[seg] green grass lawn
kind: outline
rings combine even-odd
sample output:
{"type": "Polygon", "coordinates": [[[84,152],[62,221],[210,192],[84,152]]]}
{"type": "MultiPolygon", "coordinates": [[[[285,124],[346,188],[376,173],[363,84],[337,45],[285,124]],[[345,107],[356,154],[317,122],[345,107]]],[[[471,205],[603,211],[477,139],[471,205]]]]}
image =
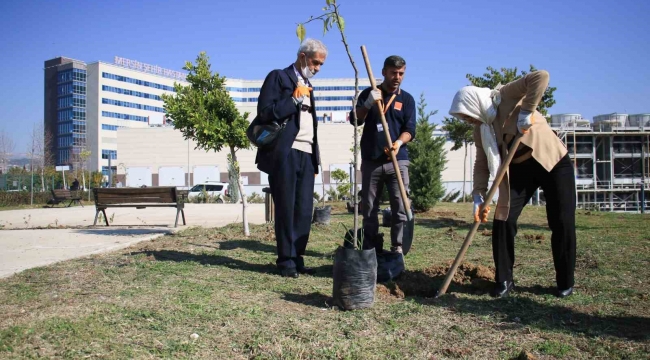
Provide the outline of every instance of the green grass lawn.
{"type": "Polygon", "coordinates": [[[331,274],[334,249],[342,242],[344,230],[338,223],[352,224],[352,218],[340,205],[335,207],[332,226],[313,228],[306,259],[307,265],[317,268],[317,275],[285,280],[275,274],[275,243],[271,226],[253,226],[251,238],[243,238],[240,225],[211,229],[196,228],[136,245],[126,250],[63,262],[56,265],[29,270],[0,281],[0,358],[123,358],[288,359],[439,359],[443,358],[512,359],[525,352],[540,359],[562,358],[643,359],[650,358],[650,216],[579,211],[576,281],[576,293],[568,299],[556,299],[551,293],[556,285],[544,208],[527,207],[521,218],[516,247],[515,279],[518,289],[508,298],[495,300],[485,293],[485,279],[492,272],[490,226],[482,228],[467,253],[465,269],[479,269],[479,275],[456,276],[462,283],[452,283],[446,295],[438,299],[431,298],[443,279],[445,266],[455,257],[469,228],[471,204],[440,204],[426,214],[417,214],[414,246],[406,258],[408,271],[394,283],[378,286],[374,307],[365,310],[344,312],[327,306],[332,290],[331,274]]]}

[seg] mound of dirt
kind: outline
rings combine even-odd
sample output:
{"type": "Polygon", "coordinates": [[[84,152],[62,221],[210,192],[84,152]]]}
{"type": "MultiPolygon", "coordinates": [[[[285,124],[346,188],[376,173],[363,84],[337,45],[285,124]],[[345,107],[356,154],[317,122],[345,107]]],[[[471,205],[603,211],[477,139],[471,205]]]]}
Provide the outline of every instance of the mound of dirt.
{"type": "Polygon", "coordinates": [[[537,243],[541,243],[543,239],[544,240],[545,240],[545,236],[542,234],[525,234],[524,237],[526,240],[533,241],[535,240],[539,242],[537,243]]]}
{"type": "Polygon", "coordinates": [[[432,214],[433,215],[440,217],[460,217],[460,216],[457,212],[447,211],[433,211],[432,214]]]}
{"type": "MultiPolygon", "coordinates": [[[[451,260],[446,266],[434,266],[418,271],[404,271],[400,277],[391,283],[378,285],[377,290],[380,294],[389,294],[394,297],[403,298],[407,296],[434,297],[436,292],[443,282],[452,262],[451,260]]],[[[465,292],[483,293],[489,290],[495,275],[493,269],[485,266],[470,263],[466,262],[461,264],[454,275],[450,289],[452,291],[464,288],[465,292]]]]}

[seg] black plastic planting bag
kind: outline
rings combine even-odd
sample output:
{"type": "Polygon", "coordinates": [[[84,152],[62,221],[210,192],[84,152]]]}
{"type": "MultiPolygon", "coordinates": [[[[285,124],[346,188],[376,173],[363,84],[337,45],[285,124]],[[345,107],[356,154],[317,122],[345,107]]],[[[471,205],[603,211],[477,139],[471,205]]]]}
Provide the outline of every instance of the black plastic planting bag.
{"type": "Polygon", "coordinates": [[[367,308],[372,306],[374,302],[375,291],[377,276],[377,261],[375,249],[363,250],[357,250],[340,247],[336,251],[334,260],[333,277],[333,304],[344,310],[351,310],[367,308]]]}
{"type": "Polygon", "coordinates": [[[328,225],[330,224],[331,216],[331,207],[332,206],[329,205],[322,207],[315,207],[314,210],[313,214],[312,223],[320,224],[324,225],[328,225]]]}
{"type": "Polygon", "coordinates": [[[384,252],[377,254],[377,261],[378,265],[377,272],[377,282],[380,283],[389,281],[394,279],[400,275],[405,269],[405,266],[403,254],[394,252],[384,252]]]}

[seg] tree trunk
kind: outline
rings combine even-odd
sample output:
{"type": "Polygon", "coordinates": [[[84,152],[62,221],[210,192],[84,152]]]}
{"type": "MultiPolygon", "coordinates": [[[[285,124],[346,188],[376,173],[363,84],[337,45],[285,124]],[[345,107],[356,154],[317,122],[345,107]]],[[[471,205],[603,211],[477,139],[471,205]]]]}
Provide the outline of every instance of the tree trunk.
{"type": "Polygon", "coordinates": [[[239,190],[242,201],[242,214],[244,235],[247,237],[250,236],[250,232],[247,217],[247,201],[242,182],[241,174],[239,164],[236,155],[236,151],[234,147],[230,147],[232,160],[233,164],[233,168],[237,174],[235,174],[237,181],[237,186],[239,190]]]}
{"type": "Polygon", "coordinates": [[[45,192],[45,188],[44,173],[44,166],[42,166],[41,169],[41,180],[42,192],[45,192]]]}
{"type": "Polygon", "coordinates": [[[322,165],[320,166],[321,170],[320,173],[321,173],[322,191],[322,206],[325,207],[325,190],[324,175],[324,171],[322,165]]]}
{"type": "Polygon", "coordinates": [[[467,156],[468,152],[467,151],[468,149],[466,141],[464,145],[465,151],[464,160],[463,179],[462,197],[462,201],[464,204],[466,195],[465,189],[466,183],[466,174],[467,160],[467,156]]]}

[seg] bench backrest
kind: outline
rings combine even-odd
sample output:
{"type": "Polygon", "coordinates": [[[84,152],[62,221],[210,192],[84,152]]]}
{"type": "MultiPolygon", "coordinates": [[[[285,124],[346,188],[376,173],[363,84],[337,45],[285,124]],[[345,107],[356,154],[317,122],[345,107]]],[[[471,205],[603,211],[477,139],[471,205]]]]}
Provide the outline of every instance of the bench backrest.
{"type": "Polygon", "coordinates": [[[178,201],[177,191],[176,187],[149,187],[145,188],[94,188],[93,191],[96,205],[103,204],[119,204],[142,203],[162,203],[177,203],[178,201]]]}
{"type": "Polygon", "coordinates": [[[64,189],[52,189],[52,193],[55,198],[69,198],[71,197],[71,193],[70,190],[64,189]]]}

